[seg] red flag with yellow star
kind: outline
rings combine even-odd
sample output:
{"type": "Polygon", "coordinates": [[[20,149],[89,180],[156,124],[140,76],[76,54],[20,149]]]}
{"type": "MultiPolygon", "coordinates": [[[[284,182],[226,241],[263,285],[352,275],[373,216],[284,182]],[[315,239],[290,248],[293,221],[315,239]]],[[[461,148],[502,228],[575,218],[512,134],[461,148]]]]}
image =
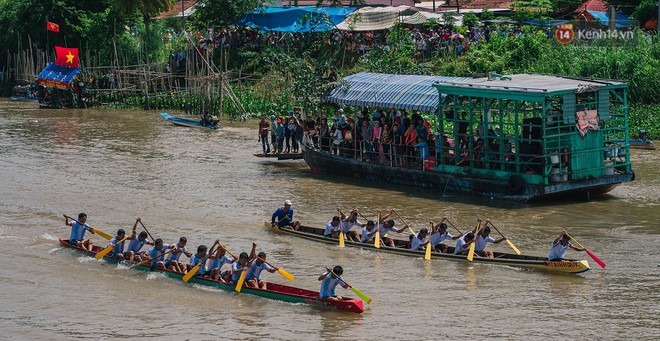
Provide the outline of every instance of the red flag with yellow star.
{"type": "Polygon", "coordinates": [[[59,25],[55,23],[48,21],[47,22],[47,29],[48,31],[59,32],[59,25]]]}
{"type": "Polygon", "coordinates": [[[78,68],[79,64],[79,57],[78,48],[69,48],[65,47],[55,46],[56,53],[56,57],[55,64],[74,68],[78,68]]]}

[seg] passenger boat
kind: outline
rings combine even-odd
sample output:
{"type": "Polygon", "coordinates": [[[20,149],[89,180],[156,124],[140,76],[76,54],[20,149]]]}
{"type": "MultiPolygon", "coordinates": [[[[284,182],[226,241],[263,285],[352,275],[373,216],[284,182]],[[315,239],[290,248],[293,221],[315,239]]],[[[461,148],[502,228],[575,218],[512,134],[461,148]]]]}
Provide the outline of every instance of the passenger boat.
{"type": "MultiPolygon", "coordinates": [[[[543,257],[512,254],[494,252],[494,258],[486,258],[475,255],[473,262],[478,263],[491,264],[523,268],[562,273],[576,274],[591,270],[587,260],[548,261],[543,257]]],[[[330,244],[338,245],[338,239],[324,236],[323,234],[325,229],[305,226],[300,226],[298,230],[281,228],[276,225],[272,226],[269,222],[265,222],[264,226],[274,233],[290,235],[314,241],[330,244]]],[[[371,250],[423,258],[426,251],[409,249],[408,242],[401,240],[394,239],[396,248],[382,245],[377,249],[373,244],[349,241],[345,241],[345,246],[356,247],[371,250]]],[[[454,248],[450,246],[447,253],[443,253],[431,252],[431,259],[440,259],[453,261],[468,262],[466,255],[453,255],[454,248]]]]}
{"type": "MultiPolygon", "coordinates": [[[[635,180],[629,154],[627,94],[628,84],[619,81],[530,74],[517,74],[506,76],[491,74],[487,77],[469,78],[358,73],[347,77],[325,98],[326,102],[369,108],[381,108],[390,121],[396,121],[401,112],[425,112],[436,117],[429,133],[447,136],[447,143],[436,147],[430,140],[429,145],[433,150],[428,157],[422,158],[409,147],[390,145],[376,163],[359,139],[339,153],[332,153],[326,140],[318,146],[306,142],[303,146],[303,156],[312,172],[348,176],[377,182],[381,185],[396,184],[433,188],[443,193],[451,192],[524,202],[549,199],[588,200],[593,196],[608,192],[619,184],[635,180]],[[616,152],[617,158],[608,157],[616,152]]],[[[358,137],[356,128],[352,135],[358,137]]]]}
{"type": "Polygon", "coordinates": [[[630,148],[632,149],[653,150],[657,150],[657,148],[653,142],[654,141],[646,140],[631,140],[630,143],[630,148]]]}
{"type": "Polygon", "coordinates": [[[161,116],[170,122],[175,125],[190,127],[201,128],[215,130],[222,128],[222,126],[218,125],[203,125],[199,120],[183,118],[176,117],[171,115],[167,113],[160,113],[161,116]]]}
{"type": "MultiPolygon", "coordinates": [[[[355,313],[362,313],[364,310],[362,301],[358,299],[344,298],[341,300],[328,300],[319,298],[319,292],[278,284],[268,282],[267,289],[254,288],[243,286],[240,292],[286,302],[293,303],[299,303],[317,306],[326,306],[335,308],[339,310],[355,313]]],[[[236,286],[223,283],[206,278],[192,277],[188,282],[222,289],[234,292],[236,286]]],[[[63,246],[80,251],[92,257],[104,248],[98,246],[94,246],[91,252],[70,244],[67,238],[60,238],[59,243],[63,246]]],[[[180,279],[185,275],[167,270],[152,270],[161,273],[168,277],[180,279]]],[[[119,263],[119,261],[108,256],[102,258],[110,263],[119,263]]],[[[134,269],[144,271],[151,271],[149,266],[139,266],[134,269]]],[[[130,266],[134,264],[126,262],[121,262],[130,266]]]]}

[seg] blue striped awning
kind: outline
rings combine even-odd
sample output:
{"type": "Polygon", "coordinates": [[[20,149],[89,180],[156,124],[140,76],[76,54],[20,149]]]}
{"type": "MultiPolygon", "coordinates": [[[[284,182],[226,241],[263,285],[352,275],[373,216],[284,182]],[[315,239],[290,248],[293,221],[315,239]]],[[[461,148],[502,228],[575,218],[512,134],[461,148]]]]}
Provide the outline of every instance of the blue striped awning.
{"type": "Polygon", "coordinates": [[[343,78],[340,86],[332,90],[326,100],[330,102],[345,105],[375,107],[393,109],[402,109],[416,111],[435,112],[439,102],[439,92],[432,85],[437,82],[445,82],[470,79],[465,77],[431,76],[384,74],[363,72],[343,78]]]}
{"type": "Polygon", "coordinates": [[[52,63],[49,63],[40,73],[37,80],[38,84],[49,87],[54,87],[62,89],[68,89],[69,84],[78,73],[81,70],[78,68],[73,68],[52,63]]]}

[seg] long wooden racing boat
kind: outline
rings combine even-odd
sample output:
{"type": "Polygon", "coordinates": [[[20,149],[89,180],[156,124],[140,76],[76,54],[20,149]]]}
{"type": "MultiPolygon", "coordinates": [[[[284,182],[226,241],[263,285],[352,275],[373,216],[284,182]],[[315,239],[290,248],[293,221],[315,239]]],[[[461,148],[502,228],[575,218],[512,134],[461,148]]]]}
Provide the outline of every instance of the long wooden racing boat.
{"type": "MultiPolygon", "coordinates": [[[[494,258],[486,258],[475,255],[473,262],[508,266],[555,272],[576,274],[590,270],[587,260],[548,261],[543,257],[512,254],[494,252],[494,258]]],[[[301,226],[296,230],[281,228],[276,225],[272,226],[269,222],[265,222],[264,226],[268,229],[275,233],[290,235],[314,241],[338,245],[338,239],[324,236],[323,234],[325,229],[305,226],[301,226]]],[[[401,240],[394,239],[395,243],[395,247],[385,246],[381,244],[380,248],[376,248],[373,244],[349,241],[345,241],[345,246],[348,246],[415,257],[425,257],[425,251],[409,249],[408,242],[401,240]]],[[[454,261],[469,262],[466,255],[453,255],[454,247],[448,246],[448,253],[431,252],[431,259],[441,259],[454,261]]]]}
{"type": "Polygon", "coordinates": [[[223,127],[219,125],[203,125],[199,120],[183,118],[173,116],[167,113],[160,113],[161,116],[175,125],[207,129],[216,130],[223,127]]]}
{"type": "MultiPolygon", "coordinates": [[[[249,294],[291,303],[300,303],[317,306],[326,306],[333,307],[339,310],[356,313],[362,313],[364,310],[362,301],[358,299],[344,298],[341,300],[328,300],[319,298],[319,292],[294,287],[272,283],[267,283],[267,289],[262,289],[243,286],[241,293],[249,294]]],[[[236,286],[227,284],[207,278],[193,277],[188,282],[222,289],[234,292],[236,286]]],[[[60,238],[58,242],[63,246],[78,250],[92,257],[104,248],[98,246],[94,246],[92,251],[85,250],[70,244],[67,238],[60,238]]],[[[180,273],[167,270],[153,270],[153,272],[158,272],[175,279],[181,279],[184,275],[180,273]]],[[[112,263],[120,263],[119,261],[106,255],[103,259],[112,263]]],[[[139,266],[134,269],[150,272],[151,271],[149,266],[139,266]]],[[[133,265],[127,262],[121,262],[124,264],[133,265]]]]}

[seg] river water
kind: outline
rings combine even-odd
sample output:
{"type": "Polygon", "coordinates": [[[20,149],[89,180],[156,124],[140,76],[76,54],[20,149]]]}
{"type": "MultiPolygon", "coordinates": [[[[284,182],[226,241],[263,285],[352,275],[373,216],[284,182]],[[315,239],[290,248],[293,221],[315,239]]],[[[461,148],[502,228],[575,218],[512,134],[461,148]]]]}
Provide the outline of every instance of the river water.
{"type": "MultiPolygon", "coordinates": [[[[525,205],[448,195],[418,189],[359,183],[341,178],[322,178],[311,173],[303,161],[274,161],[252,156],[260,150],[255,122],[229,123],[219,132],[171,126],[155,112],[145,111],[35,109],[35,105],[0,101],[0,248],[5,255],[0,271],[0,339],[51,340],[78,339],[280,339],[284,340],[481,339],[660,339],[660,259],[658,252],[660,217],[660,151],[632,151],[637,181],[616,187],[608,196],[588,202],[525,205]],[[112,234],[119,226],[129,230],[139,216],[152,234],[171,242],[187,235],[191,249],[220,238],[232,253],[248,251],[253,241],[268,254],[269,261],[296,275],[295,286],[318,290],[317,278],[326,266],[343,265],[345,279],[374,299],[361,315],[281,302],[197,286],[95,260],[59,246],[56,238],[70,235],[62,214],[76,215],[85,211],[90,224],[112,234]],[[445,215],[462,228],[488,217],[525,254],[546,256],[552,240],[566,227],[608,265],[603,270],[584,253],[569,251],[569,257],[589,260],[592,270],[579,275],[561,275],[497,266],[422,259],[333,246],[270,233],[262,225],[285,199],[293,200],[296,217],[306,225],[319,226],[327,222],[339,207],[360,209],[366,215],[395,207],[416,230],[445,215]]],[[[264,273],[264,280],[288,284],[280,275],[264,273]]],[[[495,250],[510,251],[506,243],[490,246],[495,250]]],[[[339,295],[354,296],[351,291],[338,288],[339,295]]],[[[106,241],[93,235],[97,245],[106,241]]]]}

